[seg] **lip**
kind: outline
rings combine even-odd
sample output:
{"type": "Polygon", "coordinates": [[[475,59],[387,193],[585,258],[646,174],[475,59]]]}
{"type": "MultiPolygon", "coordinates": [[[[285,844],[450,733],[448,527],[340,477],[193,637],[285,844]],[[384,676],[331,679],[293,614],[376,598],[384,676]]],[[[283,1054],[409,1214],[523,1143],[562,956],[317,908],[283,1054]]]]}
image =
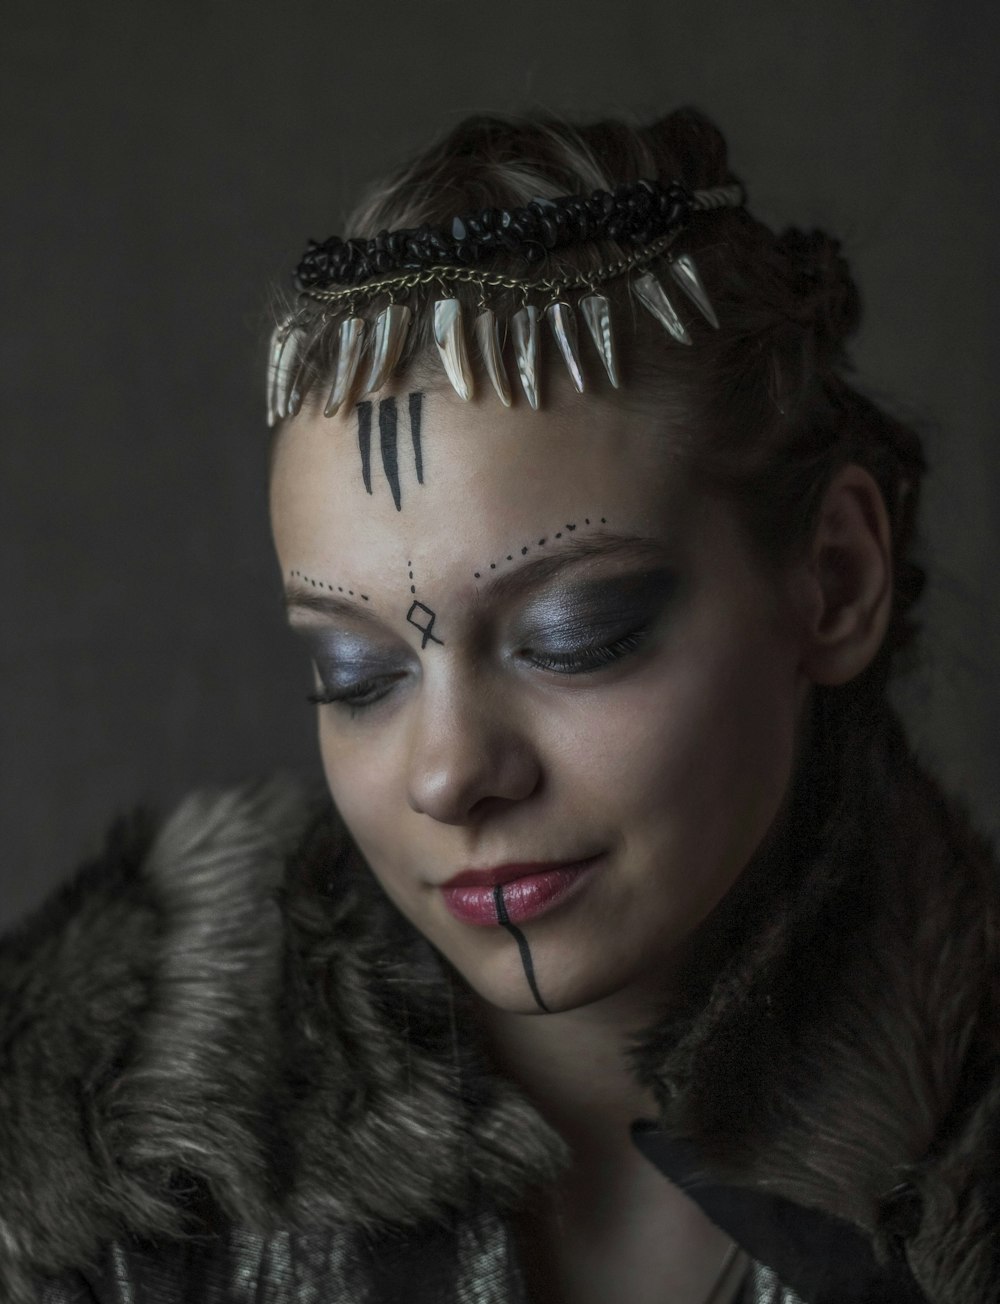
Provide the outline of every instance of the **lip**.
{"type": "Polygon", "coordinates": [[[530,876],[588,863],[594,856],[555,862],[548,861],[514,862],[482,869],[468,869],[460,872],[439,886],[443,888],[464,887],[484,887],[491,888],[530,876]]]}
{"type": "Polygon", "coordinates": [[[440,886],[446,909],[461,922],[482,926],[499,926],[501,922],[497,901],[497,888],[504,888],[501,899],[507,922],[518,923],[533,919],[552,909],[578,890],[587,882],[603,853],[573,862],[533,862],[496,866],[488,869],[463,871],[440,886]]]}

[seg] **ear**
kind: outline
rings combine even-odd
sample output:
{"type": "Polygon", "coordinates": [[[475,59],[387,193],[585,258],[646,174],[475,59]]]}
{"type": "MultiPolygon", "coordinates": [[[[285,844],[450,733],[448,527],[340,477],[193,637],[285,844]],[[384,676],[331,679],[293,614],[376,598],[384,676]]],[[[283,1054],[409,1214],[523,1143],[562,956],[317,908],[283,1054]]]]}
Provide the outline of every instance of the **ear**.
{"type": "Polygon", "coordinates": [[[891,615],[893,574],[890,525],[882,493],[870,472],[853,462],[839,469],[827,487],[808,553],[795,567],[794,587],[802,623],[802,671],[816,684],[837,685],[850,681],[870,664],[883,642],[891,615]]]}

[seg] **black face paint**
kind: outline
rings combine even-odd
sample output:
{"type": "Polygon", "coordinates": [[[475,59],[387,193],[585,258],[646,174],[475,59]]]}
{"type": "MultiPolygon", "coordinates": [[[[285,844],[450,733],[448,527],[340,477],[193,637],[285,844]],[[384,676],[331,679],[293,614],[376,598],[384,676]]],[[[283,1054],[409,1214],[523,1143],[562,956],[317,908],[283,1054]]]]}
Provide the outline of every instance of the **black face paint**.
{"type": "Polygon", "coordinates": [[[357,404],[358,422],[358,436],[364,486],[368,494],[372,494],[371,475],[371,459],[370,455],[372,402],[364,401],[357,404]]]}
{"type": "MultiPolygon", "coordinates": [[[[425,649],[429,640],[443,646],[443,640],[432,633],[437,614],[428,606],[419,600],[414,600],[411,604],[406,616],[407,621],[421,632],[422,636],[421,650],[425,649]],[[429,618],[422,623],[416,616],[429,618]]],[[[409,579],[413,582],[414,576],[412,568],[412,560],[407,560],[409,579]]],[[[410,583],[410,593],[415,595],[416,591],[415,584],[410,583]]]]}
{"type": "Polygon", "coordinates": [[[413,450],[417,482],[423,485],[423,468],[421,434],[423,392],[410,392],[409,397],[409,410],[411,441],[413,450]]]}
{"type": "MultiPolygon", "coordinates": [[[[547,544],[549,536],[537,538],[537,542],[519,545],[519,554],[523,557],[535,548],[542,548],[547,544]]],[[[565,524],[565,530],[572,532],[577,529],[578,522],[570,522],[565,524]]],[[[483,568],[474,572],[474,578],[478,579],[482,578],[483,568]]],[[[561,539],[564,531],[560,530],[551,536],[556,539],[561,539]]],[[[497,562],[489,562],[488,570],[497,570],[497,562]]],[[[505,555],[508,562],[514,560],[514,553],[505,555]]],[[[599,524],[607,524],[607,519],[601,516],[599,524]]],[[[584,518],[584,524],[590,526],[591,518],[584,518]]]]}
{"type": "Polygon", "coordinates": [[[398,470],[397,424],[397,413],[395,398],[386,398],[379,403],[379,423],[381,452],[384,471],[391,490],[394,503],[397,511],[401,510],[401,494],[398,470]]]}
{"type": "MultiPolygon", "coordinates": [[[[402,491],[399,471],[398,414],[396,399],[390,396],[378,403],[378,420],[381,457],[383,469],[397,511],[401,510],[402,491]]],[[[373,403],[366,400],[356,404],[358,420],[358,438],[363,482],[367,493],[373,494],[371,475],[371,443],[373,403]]],[[[408,397],[408,413],[417,484],[423,484],[422,421],[423,393],[414,391],[408,397]]]]}
{"type": "Polygon", "coordinates": [[[437,614],[420,601],[414,601],[411,605],[406,617],[407,621],[421,632],[422,636],[421,649],[425,648],[429,640],[443,646],[443,641],[432,633],[437,614]],[[420,624],[418,620],[414,618],[414,613],[421,613],[429,618],[426,624],[420,624]]]}
{"type": "Polygon", "coordinates": [[[497,884],[494,888],[494,900],[498,921],[514,938],[517,943],[522,964],[531,993],[540,1009],[546,1013],[551,1012],[544,1002],[539,991],[534,973],[533,962],[528,943],[522,931],[509,920],[503,895],[503,885],[497,884]]]}
{"type": "MultiPolygon", "coordinates": [[[[338,592],[353,597],[355,596],[355,590],[341,585],[334,585],[307,575],[298,570],[289,570],[289,577],[300,579],[311,587],[326,590],[331,593],[338,592]]],[[[368,595],[361,593],[357,594],[365,603],[370,600],[368,595]]]]}

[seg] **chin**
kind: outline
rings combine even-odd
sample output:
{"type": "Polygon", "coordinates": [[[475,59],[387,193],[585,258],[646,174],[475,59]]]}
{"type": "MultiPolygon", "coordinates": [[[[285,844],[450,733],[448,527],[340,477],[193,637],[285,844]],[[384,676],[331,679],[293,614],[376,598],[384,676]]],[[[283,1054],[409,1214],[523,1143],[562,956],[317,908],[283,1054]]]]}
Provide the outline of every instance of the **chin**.
{"type": "Polygon", "coordinates": [[[512,947],[514,954],[497,957],[498,963],[490,966],[456,966],[462,978],[482,1000],[498,1011],[511,1014],[538,1015],[562,1013],[585,1007],[615,994],[622,986],[604,975],[559,972],[559,966],[546,965],[544,954],[536,955],[534,973],[536,989],[546,1009],[541,1008],[532,990],[516,949],[512,947]]]}

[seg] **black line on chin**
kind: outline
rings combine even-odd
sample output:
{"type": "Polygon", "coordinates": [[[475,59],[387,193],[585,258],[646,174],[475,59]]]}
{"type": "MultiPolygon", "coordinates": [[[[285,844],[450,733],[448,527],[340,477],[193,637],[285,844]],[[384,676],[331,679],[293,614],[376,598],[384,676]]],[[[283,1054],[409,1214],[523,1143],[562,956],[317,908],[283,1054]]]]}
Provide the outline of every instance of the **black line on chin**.
{"type": "Polygon", "coordinates": [[[547,1013],[551,1012],[542,999],[536,981],[531,953],[527,940],[520,929],[509,920],[504,902],[502,885],[498,884],[494,886],[494,900],[498,921],[514,938],[517,943],[526,978],[534,999],[541,1010],[547,1013]]]}

